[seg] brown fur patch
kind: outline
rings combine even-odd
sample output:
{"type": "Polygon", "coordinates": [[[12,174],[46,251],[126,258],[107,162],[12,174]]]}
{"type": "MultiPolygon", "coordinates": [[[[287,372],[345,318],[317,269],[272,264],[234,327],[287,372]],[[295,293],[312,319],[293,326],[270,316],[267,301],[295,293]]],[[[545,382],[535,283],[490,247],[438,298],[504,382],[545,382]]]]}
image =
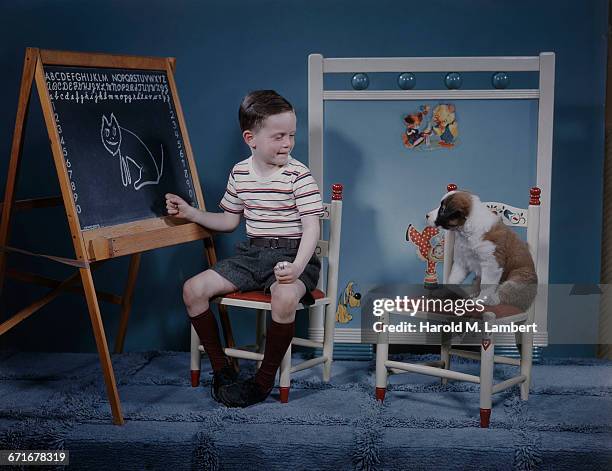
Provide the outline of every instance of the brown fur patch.
{"type": "Polygon", "coordinates": [[[500,220],[483,236],[483,240],[491,241],[496,247],[494,254],[498,263],[504,269],[500,280],[500,284],[508,280],[523,284],[537,284],[537,278],[534,263],[526,243],[521,240],[516,233],[509,228],[500,220]]]}
{"type": "Polygon", "coordinates": [[[462,226],[469,215],[472,207],[472,200],[470,194],[466,192],[459,191],[450,195],[443,201],[443,205],[445,205],[449,214],[451,214],[458,211],[461,215],[461,217],[449,219],[448,224],[453,227],[462,226]]]}

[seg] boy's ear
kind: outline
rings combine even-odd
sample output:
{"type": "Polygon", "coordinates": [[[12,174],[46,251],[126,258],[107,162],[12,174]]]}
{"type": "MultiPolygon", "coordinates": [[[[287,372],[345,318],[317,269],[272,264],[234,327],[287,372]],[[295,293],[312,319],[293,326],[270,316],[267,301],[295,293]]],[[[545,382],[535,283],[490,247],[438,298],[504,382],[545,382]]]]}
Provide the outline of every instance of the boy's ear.
{"type": "Polygon", "coordinates": [[[256,147],[253,141],[254,135],[254,133],[250,130],[245,130],[242,135],[245,142],[249,147],[254,148],[256,147]]]}

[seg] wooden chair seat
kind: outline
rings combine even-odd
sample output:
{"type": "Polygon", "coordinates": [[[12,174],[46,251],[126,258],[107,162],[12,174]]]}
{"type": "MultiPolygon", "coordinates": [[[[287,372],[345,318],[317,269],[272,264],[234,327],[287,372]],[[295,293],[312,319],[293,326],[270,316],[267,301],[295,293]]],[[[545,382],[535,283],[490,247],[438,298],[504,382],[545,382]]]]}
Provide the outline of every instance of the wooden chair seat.
{"type": "MultiPolygon", "coordinates": [[[[262,291],[247,291],[245,292],[239,291],[233,293],[227,294],[222,297],[226,298],[247,301],[270,303],[271,301],[271,295],[267,294],[262,291]]],[[[316,289],[310,292],[315,300],[321,299],[325,298],[325,293],[318,289],[316,289]]]]}

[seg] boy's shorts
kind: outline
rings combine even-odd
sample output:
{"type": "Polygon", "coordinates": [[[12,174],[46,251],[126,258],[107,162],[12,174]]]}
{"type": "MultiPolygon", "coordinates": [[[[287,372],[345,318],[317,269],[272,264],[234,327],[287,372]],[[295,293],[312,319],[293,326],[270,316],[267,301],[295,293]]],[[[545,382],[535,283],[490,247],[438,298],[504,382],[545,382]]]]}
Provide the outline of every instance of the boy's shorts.
{"type": "MultiPolygon", "coordinates": [[[[241,291],[263,290],[268,293],[272,284],[276,281],[274,269],[277,263],[282,261],[293,262],[299,249],[281,248],[268,248],[253,246],[248,241],[237,243],[237,253],[232,257],[218,261],[211,269],[231,282],[241,291]]],[[[314,304],[314,300],[310,292],[317,287],[321,266],[321,262],[314,253],[299,278],[304,284],[306,288],[306,293],[300,301],[305,306],[314,304]]]]}

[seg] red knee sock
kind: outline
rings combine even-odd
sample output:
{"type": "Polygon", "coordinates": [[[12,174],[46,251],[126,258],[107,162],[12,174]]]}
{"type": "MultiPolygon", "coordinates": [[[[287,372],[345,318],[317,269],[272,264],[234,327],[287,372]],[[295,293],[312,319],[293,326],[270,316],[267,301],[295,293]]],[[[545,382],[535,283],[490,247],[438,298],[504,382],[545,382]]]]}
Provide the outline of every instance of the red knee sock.
{"type": "Polygon", "coordinates": [[[262,390],[267,391],[273,387],[276,373],[294,335],[295,322],[284,324],[278,323],[272,320],[267,333],[264,357],[261,366],[255,376],[255,382],[260,386],[262,390]]]}
{"type": "Polygon", "coordinates": [[[218,371],[228,364],[228,359],[224,352],[219,338],[218,327],[215,317],[210,308],[208,310],[194,317],[190,317],[191,322],[209,358],[214,371],[218,371]]]}

